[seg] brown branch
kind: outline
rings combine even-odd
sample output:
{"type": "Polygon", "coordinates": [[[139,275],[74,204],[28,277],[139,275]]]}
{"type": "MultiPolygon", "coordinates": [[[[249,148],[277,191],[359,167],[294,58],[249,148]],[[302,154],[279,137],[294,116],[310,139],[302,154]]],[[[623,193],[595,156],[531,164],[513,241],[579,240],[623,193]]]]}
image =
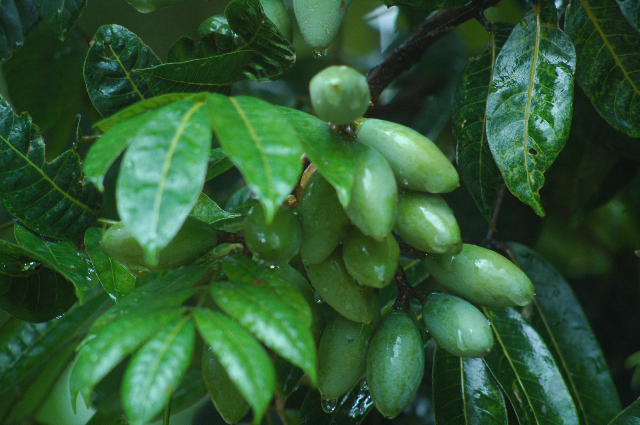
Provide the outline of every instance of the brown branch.
{"type": "Polygon", "coordinates": [[[411,37],[389,55],[378,65],[369,71],[367,78],[371,93],[371,107],[375,106],[382,91],[394,80],[414,65],[419,62],[425,51],[435,42],[458,26],[470,19],[476,18],[484,22],[483,11],[499,2],[501,0],[476,0],[466,7],[438,12],[430,18],[421,23],[411,37]]]}

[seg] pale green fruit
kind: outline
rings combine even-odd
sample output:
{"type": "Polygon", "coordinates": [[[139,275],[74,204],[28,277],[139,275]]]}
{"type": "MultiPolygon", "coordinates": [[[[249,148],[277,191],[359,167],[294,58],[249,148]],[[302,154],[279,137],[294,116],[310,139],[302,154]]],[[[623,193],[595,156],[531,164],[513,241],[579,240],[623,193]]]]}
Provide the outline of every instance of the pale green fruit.
{"type": "Polygon", "coordinates": [[[270,264],[286,263],[298,253],[302,237],[302,230],[298,219],[292,211],[282,207],[278,209],[271,223],[267,224],[263,208],[259,205],[252,208],[247,215],[243,224],[243,228],[246,245],[256,257],[260,260],[270,264]]]}
{"type": "Polygon", "coordinates": [[[266,16],[270,20],[274,23],[285,39],[291,42],[293,38],[293,29],[291,19],[284,3],[282,0],[259,0],[262,6],[266,16]]]}
{"type": "Polygon", "coordinates": [[[392,229],[396,220],[396,214],[398,202],[397,186],[392,171],[384,157],[374,149],[354,141],[351,145],[354,154],[355,166],[355,177],[351,192],[351,200],[345,211],[349,218],[365,235],[381,240],[388,236],[392,229]]]}
{"type": "Polygon", "coordinates": [[[317,264],[326,259],[337,247],[350,222],[339,201],[335,189],[316,171],[311,177],[303,193],[298,209],[302,230],[302,240],[300,250],[301,259],[306,263],[317,264]]]}
{"type": "Polygon", "coordinates": [[[392,168],[399,186],[413,190],[434,193],[443,193],[452,191],[459,186],[459,177],[457,171],[449,160],[435,144],[429,139],[412,129],[396,123],[375,119],[364,119],[358,124],[357,132],[358,140],[378,150],[387,160],[392,168]]]}
{"type": "Polygon", "coordinates": [[[362,116],[369,107],[370,97],[369,87],[365,76],[354,69],[347,66],[331,66],[321,71],[311,79],[309,88],[312,107],[320,119],[339,125],[347,124],[362,116]]]}
{"type": "Polygon", "coordinates": [[[398,212],[394,232],[416,249],[429,253],[456,253],[461,251],[462,245],[459,227],[452,210],[440,195],[403,190],[398,193],[398,212]]]}
{"type": "Polygon", "coordinates": [[[439,293],[434,293],[429,295],[423,306],[423,318],[427,330],[440,346],[450,353],[460,357],[473,358],[482,357],[488,354],[492,348],[494,343],[493,334],[487,319],[477,308],[470,303],[454,295],[439,293]]]}
{"type": "Polygon", "coordinates": [[[310,46],[315,51],[320,51],[326,49],[331,43],[338,33],[348,9],[351,0],[293,0],[294,11],[297,22],[306,44],[310,46]]]}
{"type": "Polygon", "coordinates": [[[346,237],[343,244],[343,260],[348,271],[351,275],[359,284],[379,288],[384,287],[393,281],[399,262],[400,250],[397,242],[391,233],[381,241],[376,240],[363,234],[357,227],[352,227],[346,237]]]}
{"type": "Polygon", "coordinates": [[[371,338],[369,345],[367,357],[366,376],[372,398],[377,409],[386,417],[391,419],[399,415],[414,397],[423,378],[425,357],[422,339],[420,333],[413,320],[406,312],[393,312],[384,319],[371,338]]]}
{"type": "Polygon", "coordinates": [[[506,258],[495,252],[475,245],[463,244],[463,249],[459,254],[427,255],[426,264],[429,270],[438,281],[451,292],[475,304],[490,307],[524,306],[530,303],[534,296],[534,288],[532,283],[526,275],[514,264],[506,258]]]}
{"type": "Polygon", "coordinates": [[[359,288],[347,270],[342,259],[342,253],[339,246],[323,263],[306,265],[307,274],[312,285],[319,296],[339,313],[350,320],[363,323],[372,323],[375,316],[375,300],[376,296],[371,288],[359,288]]]}
{"type": "Polygon", "coordinates": [[[227,424],[234,424],[240,421],[248,412],[250,407],[235,385],[218,359],[210,348],[205,343],[202,356],[202,368],[204,381],[212,401],[217,410],[227,424]]]}

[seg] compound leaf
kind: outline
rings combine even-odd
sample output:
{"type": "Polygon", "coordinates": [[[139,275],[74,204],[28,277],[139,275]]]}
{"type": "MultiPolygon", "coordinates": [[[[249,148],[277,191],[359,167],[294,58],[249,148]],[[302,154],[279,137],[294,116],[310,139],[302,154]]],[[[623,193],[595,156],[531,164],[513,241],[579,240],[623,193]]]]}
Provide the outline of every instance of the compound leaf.
{"type": "Polygon", "coordinates": [[[26,37],[29,32],[39,21],[39,15],[36,7],[32,0],[4,0],[0,2],[0,62],[4,61],[10,57],[12,52],[22,46],[26,37]]]}
{"type": "Polygon", "coordinates": [[[36,6],[41,17],[56,33],[61,40],[65,39],[66,35],[79,17],[83,9],[86,5],[86,0],[37,0],[36,6]]]}

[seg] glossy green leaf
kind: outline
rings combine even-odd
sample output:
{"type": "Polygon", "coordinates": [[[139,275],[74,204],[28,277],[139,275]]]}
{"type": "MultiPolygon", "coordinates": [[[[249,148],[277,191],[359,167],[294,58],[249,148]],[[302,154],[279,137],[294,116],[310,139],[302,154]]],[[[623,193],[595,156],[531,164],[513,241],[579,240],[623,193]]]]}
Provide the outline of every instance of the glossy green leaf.
{"type": "Polygon", "coordinates": [[[128,106],[152,96],[148,86],[141,77],[132,72],[137,69],[154,67],[161,63],[158,57],[136,35],[119,25],[106,25],[99,28],[93,40],[85,61],[84,72],[85,81],[89,95],[96,109],[104,116],[108,116],[128,106]]]}
{"type": "Polygon", "coordinates": [[[243,229],[243,224],[244,218],[253,207],[260,204],[259,202],[249,187],[245,186],[237,191],[230,197],[225,206],[225,210],[234,213],[240,214],[241,217],[224,221],[223,224],[222,229],[229,232],[241,232],[243,229]]]}
{"type": "Polygon", "coordinates": [[[459,80],[454,99],[452,115],[452,128],[454,140],[457,140],[457,161],[460,174],[467,188],[483,216],[490,222],[493,209],[497,201],[500,188],[504,182],[501,174],[494,160],[486,138],[486,102],[493,76],[495,60],[506,40],[513,28],[511,24],[497,23],[491,25],[490,39],[488,47],[481,56],[471,58],[465,67],[459,80]]]}
{"type": "Polygon", "coordinates": [[[259,423],[273,396],[275,385],[275,374],[273,366],[269,357],[264,349],[244,328],[220,312],[202,309],[195,309],[193,314],[198,330],[206,343],[212,350],[229,375],[230,379],[236,384],[237,388],[253,409],[255,418],[254,423],[259,423]]]}
{"type": "MultiPolygon", "coordinates": [[[[202,370],[200,362],[196,364],[192,364],[185,373],[181,383],[175,390],[172,395],[171,402],[171,413],[177,413],[191,407],[195,404],[203,399],[207,394],[207,389],[202,378],[202,370]]],[[[162,420],[162,417],[157,417],[156,420],[162,420]]]]}
{"type": "Polygon", "coordinates": [[[450,354],[437,345],[434,353],[433,374],[433,400],[436,423],[440,425],[466,424],[473,425],[508,425],[507,410],[502,392],[481,358],[463,358],[450,354]]]}
{"type": "Polygon", "coordinates": [[[233,167],[233,163],[229,159],[227,153],[223,149],[219,148],[213,148],[209,156],[206,179],[208,181],[214,178],[228,170],[233,167]]]}
{"type": "Polygon", "coordinates": [[[543,216],[544,210],[540,202],[539,191],[544,184],[544,173],[552,164],[568,138],[572,114],[573,86],[573,74],[576,62],[575,50],[568,36],[558,28],[557,12],[552,1],[540,1],[514,29],[496,59],[493,77],[487,101],[487,138],[494,158],[510,191],[522,201],[532,207],[537,214],[543,216]]]}
{"type": "Polygon", "coordinates": [[[168,7],[180,4],[185,2],[188,0],[125,0],[137,10],[142,13],[149,13],[160,7],[168,7]]]}
{"type": "Polygon", "coordinates": [[[575,46],[578,57],[578,61],[575,76],[577,82],[591,100],[597,111],[617,130],[634,137],[640,136],[640,38],[640,34],[628,22],[615,2],[608,0],[576,0],[567,8],[565,16],[565,30],[575,46]]]}
{"type": "Polygon", "coordinates": [[[40,265],[40,264],[29,257],[27,252],[26,252],[19,246],[4,240],[0,238],[0,275],[8,275],[16,277],[27,276],[35,272],[40,265]]]}
{"type": "Polygon", "coordinates": [[[624,16],[631,25],[638,31],[640,31],[640,4],[638,0],[616,0],[624,16]]]}
{"type": "Polygon", "coordinates": [[[357,425],[361,424],[368,414],[374,407],[374,403],[364,381],[360,381],[350,391],[338,399],[335,408],[329,413],[325,412],[322,406],[324,402],[318,390],[310,388],[307,393],[300,410],[299,425],[357,425]]]}
{"type": "Polygon", "coordinates": [[[4,208],[30,228],[44,235],[59,239],[72,240],[89,227],[98,216],[102,197],[88,180],[83,179],[79,156],[74,151],[67,151],[50,163],[46,162],[44,154],[44,143],[38,128],[31,121],[29,115],[16,115],[5,101],[0,98],[0,202],[4,208]]]}
{"type": "Polygon", "coordinates": [[[187,370],[194,352],[195,336],[195,328],[190,316],[186,316],[174,323],[168,323],[154,336],[140,348],[131,360],[124,375],[122,385],[122,395],[124,411],[131,425],[145,425],[161,412],[171,397],[173,391],[179,384],[187,370]]]}
{"type": "Polygon", "coordinates": [[[240,215],[236,213],[230,213],[219,207],[217,203],[210,198],[203,192],[199,196],[190,214],[192,216],[200,220],[210,224],[223,220],[239,217],[240,215]]]}
{"type": "Polygon", "coordinates": [[[183,62],[192,60],[197,59],[196,52],[196,42],[191,38],[186,36],[182,36],[176,40],[169,50],[167,54],[168,63],[183,62]]]}
{"type": "Polygon", "coordinates": [[[298,389],[301,381],[304,376],[304,372],[298,367],[292,364],[280,356],[276,355],[273,360],[273,364],[275,369],[276,379],[276,387],[281,398],[287,398],[290,394],[298,389]]]}
{"type": "Polygon", "coordinates": [[[276,210],[295,186],[301,173],[302,165],[300,160],[302,149],[297,135],[285,116],[279,113],[279,109],[268,103],[257,98],[247,97],[230,98],[222,95],[210,94],[207,99],[207,112],[210,123],[222,147],[239,170],[250,188],[254,192],[265,209],[267,221],[271,221],[276,210]]]}
{"type": "Polygon", "coordinates": [[[37,0],[36,6],[41,17],[56,33],[61,40],[64,40],[68,32],[79,17],[88,0],[37,0]]]}
{"type": "Polygon", "coordinates": [[[524,310],[524,314],[543,339],[551,352],[570,391],[582,424],[607,424],[621,409],[619,398],[604,357],[587,319],[569,285],[551,265],[532,250],[523,245],[512,243],[508,245],[517,263],[533,282],[536,294],[534,304],[524,310]]]}
{"type": "Polygon", "coordinates": [[[222,310],[251,331],[262,342],[281,356],[305,371],[314,385],[317,381],[315,344],[308,325],[301,321],[298,314],[292,310],[290,306],[267,287],[263,286],[256,286],[250,283],[224,281],[213,284],[211,288],[211,293],[215,301],[222,310]]]}
{"type": "Polygon", "coordinates": [[[94,269],[104,289],[115,302],[119,301],[134,290],[136,279],[125,266],[107,256],[99,246],[99,242],[102,236],[102,231],[97,228],[89,228],[85,234],[84,241],[85,247],[92,263],[94,269]]]}
{"type": "Polygon", "coordinates": [[[144,122],[136,134],[124,156],[116,188],[117,208],[122,221],[142,246],[149,263],[153,263],[156,259],[158,252],[167,245],[180,229],[202,190],[206,173],[207,159],[211,141],[211,132],[204,109],[204,102],[186,99],[165,106],[157,110],[153,120],[144,122]]]}
{"type": "Polygon", "coordinates": [[[482,307],[484,313],[490,318],[495,337],[495,344],[491,353],[483,358],[486,364],[510,401],[521,424],[537,424],[560,423],[568,425],[580,423],[569,391],[555,362],[552,355],[542,339],[518,311],[510,307],[489,309],[482,307]]]}
{"type": "Polygon", "coordinates": [[[345,207],[349,205],[351,189],[354,180],[355,164],[350,146],[342,140],[340,136],[319,118],[291,108],[280,107],[280,110],[294,127],[297,134],[309,159],[315,164],[322,175],[336,190],[341,204],[345,207]]]}
{"type": "Polygon", "coordinates": [[[27,35],[39,21],[39,15],[33,0],[4,0],[0,2],[0,62],[4,61],[10,57],[13,51],[22,46],[27,35]]]}
{"type": "Polygon", "coordinates": [[[614,418],[608,425],[636,425],[640,424],[640,399],[638,399],[627,407],[614,418]]]}

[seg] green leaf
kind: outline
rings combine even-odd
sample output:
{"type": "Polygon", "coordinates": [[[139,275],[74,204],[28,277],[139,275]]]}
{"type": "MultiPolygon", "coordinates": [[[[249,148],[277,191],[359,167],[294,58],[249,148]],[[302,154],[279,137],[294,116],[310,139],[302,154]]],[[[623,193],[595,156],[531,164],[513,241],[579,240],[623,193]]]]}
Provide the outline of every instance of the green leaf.
{"type": "Polygon", "coordinates": [[[483,311],[490,319],[496,339],[492,352],[483,359],[509,399],[521,424],[534,424],[538,425],[550,423],[575,424],[580,423],[568,389],[552,356],[542,339],[526,321],[519,312],[512,308],[501,308],[489,309],[482,307],[483,311]]]}
{"type": "Polygon", "coordinates": [[[573,398],[581,423],[586,424],[605,424],[615,416],[621,409],[619,398],[604,357],[584,313],[570,287],[556,270],[547,262],[526,246],[510,242],[509,248],[521,269],[527,274],[534,284],[536,295],[534,303],[524,310],[524,314],[546,343],[552,353],[573,398]]]}
{"type": "Polygon", "coordinates": [[[167,7],[177,5],[185,2],[188,0],[125,0],[138,11],[142,13],[149,13],[160,7],[167,7]]]}
{"type": "Polygon", "coordinates": [[[0,2],[0,62],[4,61],[10,57],[12,52],[22,46],[28,33],[39,22],[39,15],[35,5],[32,0],[4,0],[0,2]]]}
{"type": "Polygon", "coordinates": [[[170,399],[173,391],[180,383],[189,365],[194,352],[195,336],[195,329],[190,316],[186,316],[175,323],[168,323],[152,338],[141,347],[131,360],[123,377],[122,390],[123,407],[130,424],[135,425],[144,425],[151,421],[165,406],[170,399]]]}
{"type": "Polygon", "coordinates": [[[638,399],[626,408],[615,417],[608,425],[638,425],[640,422],[640,399],[638,399]]]}
{"type": "Polygon", "coordinates": [[[156,261],[158,252],[168,244],[181,228],[184,221],[195,204],[203,186],[206,173],[207,159],[211,142],[211,132],[203,106],[205,102],[186,99],[165,106],[157,110],[153,119],[144,123],[136,134],[124,156],[116,188],[116,195],[118,212],[122,221],[142,246],[150,264],[156,261]]]}
{"type": "Polygon", "coordinates": [[[27,252],[17,245],[0,239],[0,275],[8,275],[18,277],[27,276],[34,273],[39,268],[40,264],[29,257],[27,252]]]}
{"type": "Polygon", "coordinates": [[[234,219],[227,220],[222,223],[222,229],[229,232],[239,232],[243,230],[243,222],[244,218],[253,207],[260,204],[249,187],[245,186],[237,191],[230,197],[225,206],[225,210],[231,213],[235,213],[240,214],[241,217],[234,219]]]}
{"type": "Polygon", "coordinates": [[[629,23],[638,31],[640,31],[640,15],[639,0],[616,0],[620,8],[622,13],[629,23]]]}
{"type": "Polygon", "coordinates": [[[498,199],[498,193],[504,181],[500,172],[493,158],[486,136],[486,102],[493,77],[495,59],[513,29],[513,25],[502,23],[491,24],[490,40],[488,47],[482,55],[471,59],[464,68],[455,93],[452,115],[452,129],[454,140],[457,140],[457,161],[460,174],[467,188],[483,216],[490,222],[493,209],[498,199]]]}
{"type": "Polygon", "coordinates": [[[497,425],[502,424],[508,424],[507,410],[502,392],[486,367],[482,359],[476,358],[463,358],[453,355],[436,345],[433,368],[433,400],[436,423],[441,424],[497,425]]]}
{"type": "Polygon", "coordinates": [[[89,228],[85,234],[84,241],[85,247],[97,275],[104,289],[116,303],[133,291],[137,280],[125,266],[106,255],[99,246],[99,242],[102,236],[102,231],[97,228],[89,228]]]}
{"type": "Polygon", "coordinates": [[[86,0],[37,0],[36,5],[41,18],[53,29],[61,40],[64,40],[68,32],[79,17],[86,4],[86,0]]]}
{"type": "Polygon", "coordinates": [[[141,77],[132,72],[137,69],[154,67],[161,63],[158,57],[136,35],[119,25],[106,25],[99,28],[93,40],[85,61],[84,72],[85,81],[90,98],[96,109],[104,116],[108,116],[128,106],[152,96],[148,86],[141,77]]]}
{"type": "Polygon", "coordinates": [[[229,159],[227,153],[223,149],[219,148],[214,148],[209,155],[207,173],[206,178],[206,182],[214,178],[228,170],[233,168],[233,163],[229,159]]]}
{"type": "Polygon", "coordinates": [[[234,213],[230,213],[220,208],[216,202],[210,199],[203,191],[199,196],[190,214],[192,216],[200,220],[210,224],[226,219],[239,217],[241,215],[234,213]]]}
{"type": "Polygon", "coordinates": [[[565,30],[574,44],[578,55],[578,64],[575,76],[577,82],[589,97],[597,111],[617,130],[633,137],[640,137],[640,60],[638,54],[640,47],[640,34],[626,20],[617,4],[608,0],[576,0],[567,8],[565,16],[565,30]]]}
{"type": "Polygon", "coordinates": [[[210,347],[254,412],[254,423],[259,423],[273,396],[275,385],[275,375],[274,368],[269,357],[263,347],[241,326],[220,312],[199,308],[193,311],[193,316],[197,327],[206,344],[210,347]]]}
{"type": "Polygon", "coordinates": [[[14,113],[4,99],[0,99],[0,202],[5,209],[20,220],[27,226],[41,234],[60,239],[73,240],[94,222],[98,215],[102,197],[88,180],[83,179],[79,156],[74,151],[67,151],[50,163],[46,162],[44,154],[44,144],[39,129],[33,125],[29,116],[24,114],[19,116],[14,113]]]}
{"type": "Polygon", "coordinates": [[[338,399],[335,407],[329,414],[323,410],[323,404],[327,402],[322,400],[320,393],[317,389],[310,388],[307,393],[300,410],[299,425],[360,425],[374,406],[374,403],[365,384],[362,380],[354,386],[350,391],[338,399]]]}
{"type": "Polygon", "coordinates": [[[336,190],[340,202],[344,207],[348,206],[350,199],[350,194],[354,179],[355,167],[353,156],[350,146],[342,140],[340,136],[324,122],[316,117],[294,109],[283,107],[278,107],[293,126],[302,144],[304,150],[309,159],[315,164],[322,175],[336,190]]]}
{"type": "Polygon", "coordinates": [[[306,372],[314,385],[317,381],[316,351],[315,344],[308,325],[300,321],[299,315],[291,310],[290,306],[273,293],[270,288],[243,282],[228,282],[224,281],[213,284],[211,288],[211,293],[215,301],[222,310],[251,331],[262,342],[281,356],[302,369],[306,372]]]}
{"type": "Polygon", "coordinates": [[[297,390],[304,375],[304,372],[298,367],[292,364],[280,356],[275,355],[273,361],[276,377],[276,387],[281,398],[287,398],[292,393],[297,390]]]}
{"type": "Polygon", "coordinates": [[[568,138],[572,114],[573,84],[573,74],[576,62],[575,50],[569,38],[558,28],[556,8],[551,1],[540,1],[515,28],[497,57],[489,95],[487,99],[487,136],[492,153],[510,191],[523,202],[531,206],[538,215],[543,216],[545,212],[540,202],[539,191],[544,183],[544,173],[552,164],[568,138]]]}
{"type": "Polygon", "coordinates": [[[301,173],[302,164],[300,160],[302,149],[296,133],[285,117],[279,113],[279,109],[268,103],[257,98],[245,97],[230,98],[222,95],[212,94],[207,97],[207,112],[210,124],[216,134],[221,145],[239,170],[250,188],[258,197],[265,210],[267,221],[270,222],[279,206],[295,186],[301,173]]]}

